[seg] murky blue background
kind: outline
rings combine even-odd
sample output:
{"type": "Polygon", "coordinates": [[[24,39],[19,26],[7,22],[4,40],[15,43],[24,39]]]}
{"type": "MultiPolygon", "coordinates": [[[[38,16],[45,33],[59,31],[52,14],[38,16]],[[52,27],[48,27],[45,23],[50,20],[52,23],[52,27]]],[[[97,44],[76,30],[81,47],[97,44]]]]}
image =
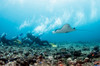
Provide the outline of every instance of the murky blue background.
{"type": "Polygon", "coordinates": [[[28,31],[33,32],[34,35],[38,35],[44,33],[44,35],[40,38],[43,40],[47,40],[51,42],[58,41],[56,42],[65,41],[100,41],[100,4],[100,0],[0,0],[0,34],[4,33],[3,32],[7,33],[7,38],[10,38],[19,34],[22,33],[26,34],[28,31]],[[63,26],[65,24],[69,23],[72,27],[76,27],[77,31],[76,31],[69,33],[63,34],[65,33],[59,34],[52,34],[52,31],[63,26]]]}

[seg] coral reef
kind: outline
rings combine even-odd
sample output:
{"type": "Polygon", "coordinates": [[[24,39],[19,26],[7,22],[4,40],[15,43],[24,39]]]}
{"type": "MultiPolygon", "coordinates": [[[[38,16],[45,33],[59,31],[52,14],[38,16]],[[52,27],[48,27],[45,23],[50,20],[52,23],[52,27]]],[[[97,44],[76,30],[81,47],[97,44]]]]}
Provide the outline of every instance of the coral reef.
{"type": "Polygon", "coordinates": [[[80,44],[82,43],[63,43],[61,44],[59,43],[56,45],[60,45],[58,47],[42,46],[37,46],[36,44],[29,46],[25,45],[27,46],[24,45],[16,46],[13,45],[13,46],[2,45],[4,44],[0,43],[0,66],[89,66],[100,65],[100,54],[99,43],[96,43],[96,45],[97,46],[91,45],[94,44],[95,43],[87,43],[83,44],[84,43],[80,44]],[[92,46],[90,46],[88,45],[92,44],[90,45],[92,46]]]}

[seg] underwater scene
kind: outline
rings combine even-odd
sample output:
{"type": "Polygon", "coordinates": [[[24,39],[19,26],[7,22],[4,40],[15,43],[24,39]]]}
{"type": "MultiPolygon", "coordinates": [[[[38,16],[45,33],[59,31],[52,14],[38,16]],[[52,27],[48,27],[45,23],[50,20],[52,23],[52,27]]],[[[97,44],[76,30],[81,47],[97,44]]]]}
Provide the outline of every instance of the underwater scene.
{"type": "Polygon", "coordinates": [[[100,66],[100,0],[0,0],[0,66],[100,66]]]}

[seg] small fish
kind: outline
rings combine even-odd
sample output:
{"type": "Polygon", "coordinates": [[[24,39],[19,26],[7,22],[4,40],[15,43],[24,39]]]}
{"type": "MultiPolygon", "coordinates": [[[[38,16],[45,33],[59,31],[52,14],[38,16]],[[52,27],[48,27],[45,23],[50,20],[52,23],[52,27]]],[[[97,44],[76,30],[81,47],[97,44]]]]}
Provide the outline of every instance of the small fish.
{"type": "Polygon", "coordinates": [[[19,44],[23,43],[19,40],[15,40],[14,42],[18,44],[19,44]]]}
{"type": "Polygon", "coordinates": [[[52,47],[56,47],[58,46],[53,43],[50,43],[52,47]]]}

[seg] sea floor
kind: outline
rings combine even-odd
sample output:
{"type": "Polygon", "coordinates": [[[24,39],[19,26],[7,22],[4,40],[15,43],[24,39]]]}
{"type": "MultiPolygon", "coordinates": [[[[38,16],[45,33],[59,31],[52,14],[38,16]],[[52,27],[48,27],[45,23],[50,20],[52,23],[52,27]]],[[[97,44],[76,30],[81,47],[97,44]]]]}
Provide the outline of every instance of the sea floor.
{"type": "Polygon", "coordinates": [[[12,46],[5,45],[2,43],[0,43],[0,66],[97,66],[95,65],[99,66],[100,64],[100,42],[61,42],[57,43],[52,43],[53,45],[57,45],[55,46],[42,46],[35,44],[34,44],[30,46],[26,44],[22,45],[10,45],[12,46]]]}

